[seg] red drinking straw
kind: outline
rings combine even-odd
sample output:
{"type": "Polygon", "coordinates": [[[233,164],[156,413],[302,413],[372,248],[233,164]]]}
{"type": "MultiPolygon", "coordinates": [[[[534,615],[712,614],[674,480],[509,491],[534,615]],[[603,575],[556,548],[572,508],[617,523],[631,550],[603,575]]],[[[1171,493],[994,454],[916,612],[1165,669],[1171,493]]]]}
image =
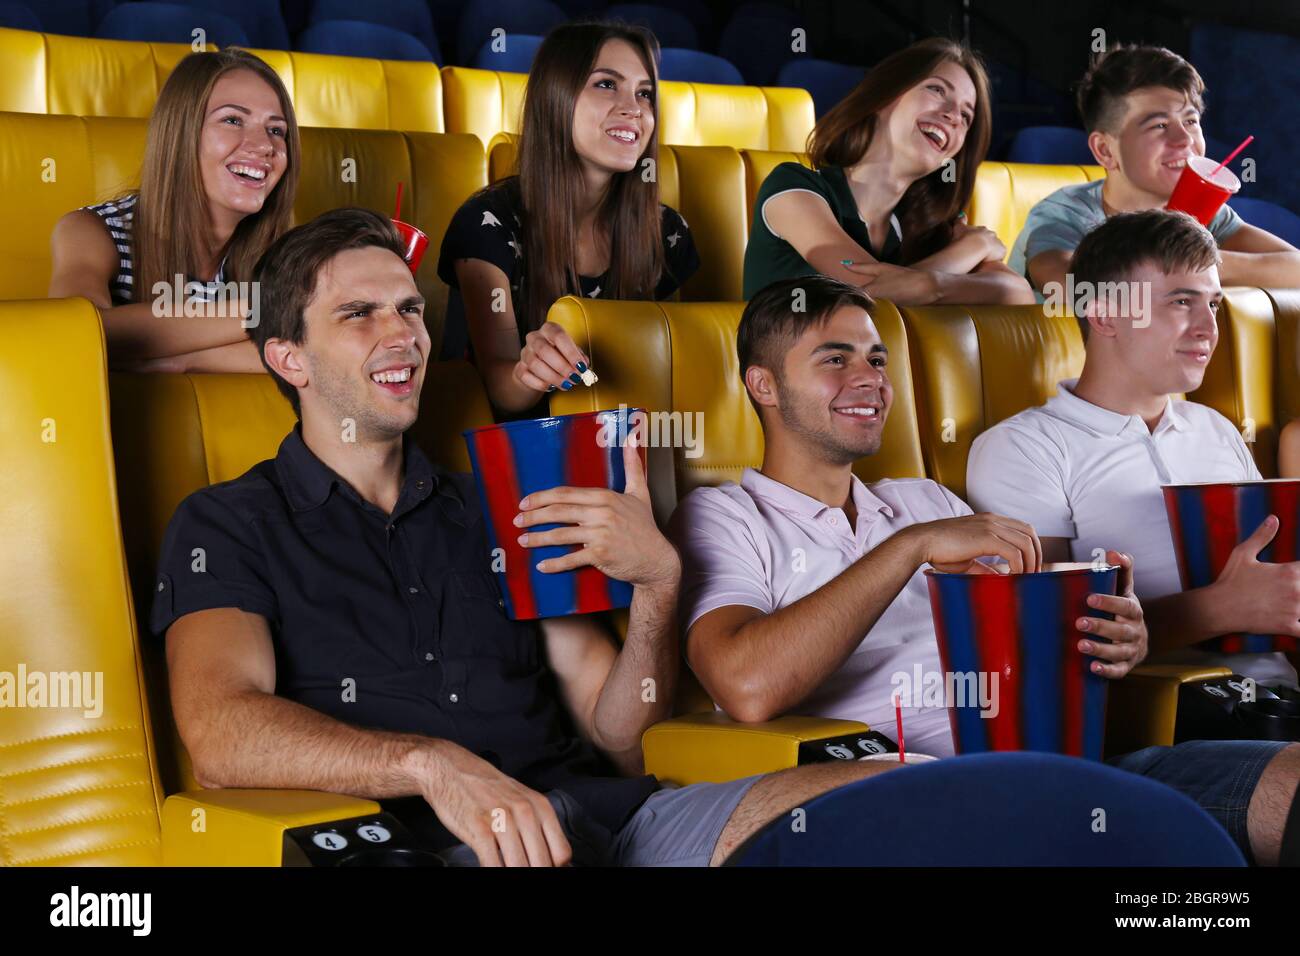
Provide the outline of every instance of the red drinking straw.
{"type": "Polygon", "coordinates": [[[896,728],[899,750],[899,760],[900,764],[905,763],[905,750],[901,709],[901,699],[900,695],[894,695],[894,701],[896,716],[896,728]]]}
{"type": "Polygon", "coordinates": [[[1235,158],[1254,140],[1254,134],[1250,135],[1219,164],[1213,171],[1208,178],[1212,180],[1219,170],[1220,170],[1235,158]]]}
{"type": "Polygon", "coordinates": [[[403,184],[400,180],[397,185],[396,202],[396,207],[393,219],[400,219],[400,215],[401,201],[403,189],[403,184]]]}

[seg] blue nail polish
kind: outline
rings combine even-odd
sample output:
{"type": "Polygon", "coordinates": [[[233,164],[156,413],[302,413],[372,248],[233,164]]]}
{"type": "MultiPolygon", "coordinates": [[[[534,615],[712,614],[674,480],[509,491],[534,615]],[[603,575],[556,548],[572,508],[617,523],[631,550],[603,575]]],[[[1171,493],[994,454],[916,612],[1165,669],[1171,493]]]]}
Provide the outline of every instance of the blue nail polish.
{"type": "Polygon", "coordinates": [[[571,373],[567,379],[574,385],[582,384],[582,380],[579,375],[575,373],[571,373]]]}
{"type": "Polygon", "coordinates": [[[579,373],[585,373],[587,370],[587,366],[585,362],[577,362],[577,368],[579,373]]]}
{"type": "Polygon", "coordinates": [[[568,391],[573,388],[573,383],[569,381],[565,381],[562,385],[562,390],[568,391]]]}
{"type": "Polygon", "coordinates": [[[547,393],[550,393],[556,391],[556,386],[550,384],[547,388],[547,393]]]}

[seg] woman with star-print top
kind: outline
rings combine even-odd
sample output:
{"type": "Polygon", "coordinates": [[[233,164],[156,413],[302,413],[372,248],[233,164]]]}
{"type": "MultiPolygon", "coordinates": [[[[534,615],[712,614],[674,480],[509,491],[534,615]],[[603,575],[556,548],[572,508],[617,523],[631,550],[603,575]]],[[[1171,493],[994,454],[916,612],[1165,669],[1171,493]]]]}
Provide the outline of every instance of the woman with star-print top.
{"type": "Polygon", "coordinates": [[[587,23],[559,26],[546,37],[530,70],[519,150],[519,173],[472,195],[453,217],[442,244],[437,272],[451,288],[441,348],[442,358],[470,356],[478,368],[499,418],[516,418],[545,413],[545,394],[576,385],[588,359],[559,326],[545,320],[550,305],[563,295],[642,300],[667,298],[698,269],[699,259],[686,221],[674,210],[659,203],[657,177],[641,175],[648,159],[658,164],[655,109],[657,42],[648,30],[619,24],[587,23]]]}

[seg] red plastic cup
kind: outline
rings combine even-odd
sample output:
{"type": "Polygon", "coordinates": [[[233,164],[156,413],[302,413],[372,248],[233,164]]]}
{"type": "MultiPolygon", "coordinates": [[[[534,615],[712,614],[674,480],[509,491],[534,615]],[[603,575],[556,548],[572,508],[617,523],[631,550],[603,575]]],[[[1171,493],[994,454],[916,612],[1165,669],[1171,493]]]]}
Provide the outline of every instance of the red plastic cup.
{"type": "Polygon", "coordinates": [[[1224,203],[1240,189],[1240,179],[1225,166],[1214,171],[1220,164],[1205,156],[1193,156],[1188,158],[1166,207],[1170,210],[1186,212],[1207,227],[1224,203]]]}
{"type": "Polygon", "coordinates": [[[422,258],[429,244],[429,238],[425,233],[412,225],[394,218],[392,221],[402,239],[405,249],[403,257],[407,263],[413,275],[417,273],[422,258]]]}

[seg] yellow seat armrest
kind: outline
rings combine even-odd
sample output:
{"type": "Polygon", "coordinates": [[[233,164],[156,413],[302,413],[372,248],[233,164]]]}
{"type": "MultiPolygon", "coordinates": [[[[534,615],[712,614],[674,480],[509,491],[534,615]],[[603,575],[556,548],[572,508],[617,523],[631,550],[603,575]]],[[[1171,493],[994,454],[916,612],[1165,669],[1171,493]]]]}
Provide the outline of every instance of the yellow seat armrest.
{"type": "Polygon", "coordinates": [[[1152,746],[1171,746],[1174,741],[1180,687],[1185,683],[1227,676],[1232,672],[1222,667],[1169,664],[1145,664],[1137,666],[1121,680],[1111,682],[1108,691],[1105,743],[1106,756],[1111,757],[1152,746]]]}
{"type": "Polygon", "coordinates": [[[870,728],[857,721],[813,717],[787,716],[759,723],[740,723],[719,712],[686,715],[657,723],[646,731],[642,741],[646,772],[654,774],[660,781],[684,786],[704,782],[722,782],[798,766],[800,745],[809,741],[866,733],[870,728]]]}
{"type": "Polygon", "coordinates": [[[162,814],[163,860],[165,866],[282,866],[284,831],[297,827],[380,813],[380,805],[372,800],[311,790],[217,789],[176,793],[165,800],[162,814]]]}

